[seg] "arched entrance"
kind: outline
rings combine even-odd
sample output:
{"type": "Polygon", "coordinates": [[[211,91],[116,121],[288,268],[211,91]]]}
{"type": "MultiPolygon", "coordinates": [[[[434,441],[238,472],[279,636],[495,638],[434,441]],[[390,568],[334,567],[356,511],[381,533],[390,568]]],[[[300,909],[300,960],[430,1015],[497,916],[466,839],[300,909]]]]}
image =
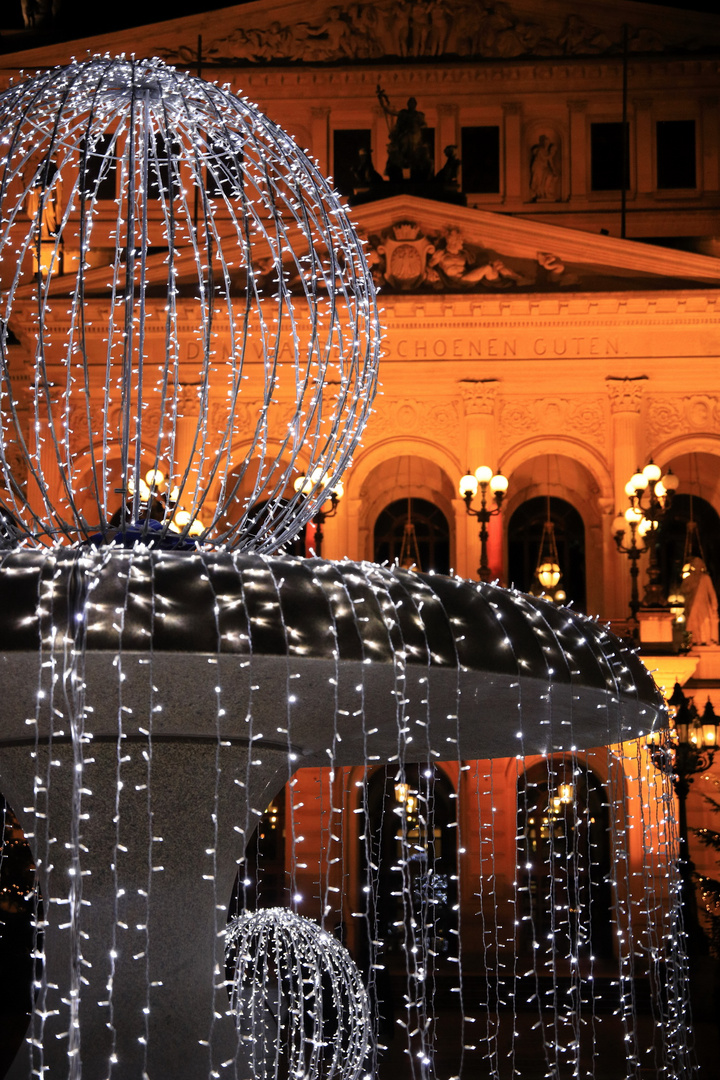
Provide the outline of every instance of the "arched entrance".
{"type": "Polygon", "coordinates": [[[404,554],[409,548],[413,562],[419,562],[419,569],[425,572],[432,571],[443,574],[450,573],[450,531],[448,521],[444,514],[435,504],[424,499],[409,497],[392,501],[378,516],[374,530],[374,558],[377,563],[403,561],[404,554]],[[407,543],[409,528],[414,536],[414,542],[407,543]]]}
{"type": "Polygon", "coordinates": [[[563,956],[587,960],[612,956],[609,825],[607,796],[601,783],[585,763],[571,757],[554,757],[531,766],[518,783],[518,889],[521,902],[518,949],[536,957],[563,956]]]}
{"type": "MultiPolygon", "coordinates": [[[[553,526],[563,584],[568,599],[577,609],[586,610],[585,531],[582,518],[570,502],[552,495],[549,500],[549,516],[553,526]]],[[[538,496],[527,500],[515,509],[508,524],[508,581],[516,587],[524,591],[529,591],[532,585],[543,536],[543,528],[548,516],[548,497],[538,496]]]]}

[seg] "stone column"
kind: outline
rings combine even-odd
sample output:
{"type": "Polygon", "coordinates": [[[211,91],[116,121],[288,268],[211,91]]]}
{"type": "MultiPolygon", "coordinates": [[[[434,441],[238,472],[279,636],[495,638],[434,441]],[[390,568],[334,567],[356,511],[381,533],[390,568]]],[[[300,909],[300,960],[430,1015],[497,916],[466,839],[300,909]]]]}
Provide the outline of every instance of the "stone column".
{"type": "Polygon", "coordinates": [[[458,125],[458,106],[451,104],[440,104],[438,108],[438,124],[436,136],[435,155],[435,171],[439,170],[445,162],[444,149],[447,145],[456,145],[458,149],[458,157],[460,157],[460,133],[458,125]]]}
{"type": "Polygon", "coordinates": [[[378,106],[372,110],[373,123],[372,128],[372,141],[371,145],[374,168],[383,176],[387,160],[388,128],[386,117],[382,109],[378,106]]]}
{"type": "Polygon", "coordinates": [[[717,191],[720,186],[720,177],[718,161],[720,116],[717,97],[706,97],[701,100],[701,108],[700,129],[697,133],[701,148],[697,186],[706,192],[717,191]]]}
{"type": "MultiPolygon", "coordinates": [[[[465,422],[464,459],[461,463],[463,474],[466,469],[473,471],[482,464],[488,465],[495,470],[498,466],[498,452],[496,426],[496,403],[499,383],[495,380],[462,380],[459,384],[465,422]]],[[[480,560],[479,528],[475,518],[467,514],[464,501],[458,498],[455,502],[455,523],[457,540],[456,569],[464,577],[475,578],[480,560]]],[[[497,542],[498,530],[502,530],[501,519],[495,517],[490,523],[489,558],[492,571],[499,576],[502,570],[502,544],[497,542]]],[[[455,480],[455,487],[460,479],[459,475],[455,480]]]]}
{"type": "Polygon", "coordinates": [[[635,153],[637,184],[638,193],[649,193],[655,189],[654,164],[655,157],[652,124],[652,100],[648,98],[639,98],[633,100],[635,120],[635,153]]]}
{"type": "MultiPolygon", "coordinates": [[[[612,435],[613,459],[611,463],[616,513],[623,513],[629,504],[624,485],[643,463],[643,441],[641,407],[643,391],[647,380],[646,376],[632,377],[608,377],[607,382],[612,418],[612,435]]],[[[624,618],[628,616],[631,586],[627,556],[617,553],[613,538],[609,535],[607,542],[609,576],[607,580],[616,582],[613,596],[608,598],[608,614],[615,618],[624,618]]],[[[608,530],[612,523],[612,517],[608,515],[608,530]]]]}
{"type": "Polygon", "coordinates": [[[503,188],[506,201],[521,198],[523,190],[527,185],[527,164],[523,159],[521,141],[521,118],[522,108],[519,102],[503,103],[504,159],[504,184],[503,188]]]}
{"type": "Polygon", "coordinates": [[[331,150],[329,143],[329,123],[330,109],[326,107],[312,107],[311,112],[311,133],[313,154],[318,161],[321,172],[325,175],[331,174],[335,170],[330,160],[331,150]]]}
{"type": "Polygon", "coordinates": [[[587,100],[574,100],[568,102],[570,116],[569,121],[570,134],[568,159],[570,164],[570,192],[571,198],[587,195],[589,182],[587,171],[588,153],[588,142],[586,120],[587,100]]]}

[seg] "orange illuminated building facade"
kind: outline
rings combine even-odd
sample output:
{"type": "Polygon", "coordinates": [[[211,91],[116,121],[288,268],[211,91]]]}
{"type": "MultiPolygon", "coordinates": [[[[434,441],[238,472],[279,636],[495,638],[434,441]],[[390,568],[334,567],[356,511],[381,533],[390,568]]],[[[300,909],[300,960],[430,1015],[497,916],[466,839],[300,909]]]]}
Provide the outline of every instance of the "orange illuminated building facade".
{"type": "MultiPolygon", "coordinates": [[[[720,711],[720,646],[717,603],[720,567],[720,17],[643,4],[463,0],[288,3],[260,0],[239,7],[2,57],[5,81],[22,68],[57,64],[90,50],[154,55],[232,86],[293,135],[348,197],[379,289],[385,335],[380,394],[335,511],[321,522],[322,557],[415,562],[422,570],[476,577],[482,556],[478,524],[459,491],[460,477],[484,465],[508,478],[500,512],[490,517],[485,551],[491,579],[529,591],[551,523],[564,592],[573,605],[637,636],[648,664],[669,692],[677,680],[701,710],[708,698],[720,711]],[[629,507],[626,482],[651,460],[680,481],[659,533],[658,572],[664,600],[646,604],[647,554],[640,557],[638,622],[630,620],[631,560],[617,549],[615,518],[629,507]],[[684,589],[684,604],[667,602],[684,589]]],[[[479,911],[507,905],[513,894],[518,820],[537,852],[548,839],[548,789],[530,784],[537,762],[509,760],[438,765],[436,852],[448,889],[448,933],[456,931],[459,909],[467,965],[480,967],[487,957],[479,911]],[[458,897],[453,867],[459,857],[475,867],[458,897]],[[495,828],[490,855],[477,816],[495,828]]],[[[361,791],[372,802],[393,778],[378,767],[366,786],[359,769],[302,771],[262,821],[260,896],[280,899],[291,885],[304,899],[301,912],[341,922],[357,955],[363,944],[352,913],[361,905],[366,855],[353,829],[361,791]]],[[[602,847],[604,791],[615,781],[591,754],[580,785],[557,762],[558,789],[592,809],[602,847]]],[[[17,303],[10,362],[22,366],[32,356],[32,313],[17,303]]],[[[700,794],[716,792],[717,769],[695,780],[688,806],[690,826],[714,825],[700,794]]],[[[613,950],[610,925],[597,922],[597,950],[613,950]]],[[[692,849],[698,869],[713,872],[712,853],[692,849]]],[[[402,806],[412,797],[412,783],[393,795],[402,806]]],[[[382,917],[390,928],[395,915],[390,901],[382,917]]],[[[640,846],[630,839],[630,860],[639,860],[640,846]]],[[[317,548],[312,524],[303,542],[317,548]]],[[[2,266],[2,288],[13,268],[2,266]]]]}

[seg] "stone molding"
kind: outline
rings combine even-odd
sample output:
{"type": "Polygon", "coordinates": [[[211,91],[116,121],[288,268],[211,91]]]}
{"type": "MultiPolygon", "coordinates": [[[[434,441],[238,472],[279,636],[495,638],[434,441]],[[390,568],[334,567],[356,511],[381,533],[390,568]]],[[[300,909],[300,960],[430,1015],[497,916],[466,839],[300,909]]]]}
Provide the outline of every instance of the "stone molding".
{"type": "Polygon", "coordinates": [[[493,379],[480,379],[478,380],[462,380],[458,383],[464,411],[466,417],[482,415],[494,415],[499,387],[498,381],[493,379]]]}
{"type": "Polygon", "coordinates": [[[367,443],[376,442],[391,436],[415,436],[419,433],[422,438],[440,441],[447,445],[458,443],[462,416],[462,406],[460,400],[448,397],[425,399],[410,396],[393,399],[376,397],[373,418],[369,429],[367,443]]]}
{"type": "Polygon", "coordinates": [[[720,397],[706,394],[693,394],[684,396],[652,396],[648,402],[646,424],[648,435],[653,442],[675,436],[679,433],[698,433],[703,432],[720,433],[720,397]]]}
{"type": "Polygon", "coordinates": [[[505,397],[500,406],[498,427],[502,452],[528,436],[563,434],[578,438],[599,449],[604,449],[607,443],[607,400],[599,395],[580,394],[572,397],[553,395],[538,397],[534,395],[516,395],[505,397]]]}

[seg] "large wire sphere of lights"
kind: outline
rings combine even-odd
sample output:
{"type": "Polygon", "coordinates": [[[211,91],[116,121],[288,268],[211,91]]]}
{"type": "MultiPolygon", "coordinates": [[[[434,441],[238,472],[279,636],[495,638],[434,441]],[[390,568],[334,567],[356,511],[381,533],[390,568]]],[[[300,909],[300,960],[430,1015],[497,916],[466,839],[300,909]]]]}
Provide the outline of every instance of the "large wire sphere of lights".
{"type": "Polygon", "coordinates": [[[361,1073],[370,1047],[371,1029],[368,999],[359,970],[345,947],[319,925],[284,908],[270,908],[240,915],[229,925],[227,951],[231,998],[240,1037],[248,1052],[255,1080],[268,1080],[284,1075],[312,1080],[355,1080],[361,1073]]]}
{"type": "Polygon", "coordinates": [[[295,142],[250,103],[219,86],[177,71],[159,60],[97,57],[28,77],[0,95],[0,510],[19,537],[36,544],[153,533],[156,542],[201,533],[207,541],[261,551],[277,550],[314,514],[348,463],[367,419],[376,385],[380,335],[373,282],[359,240],[336,194],[295,142]],[[298,471],[312,479],[309,492],[292,489],[298,471]]]}

